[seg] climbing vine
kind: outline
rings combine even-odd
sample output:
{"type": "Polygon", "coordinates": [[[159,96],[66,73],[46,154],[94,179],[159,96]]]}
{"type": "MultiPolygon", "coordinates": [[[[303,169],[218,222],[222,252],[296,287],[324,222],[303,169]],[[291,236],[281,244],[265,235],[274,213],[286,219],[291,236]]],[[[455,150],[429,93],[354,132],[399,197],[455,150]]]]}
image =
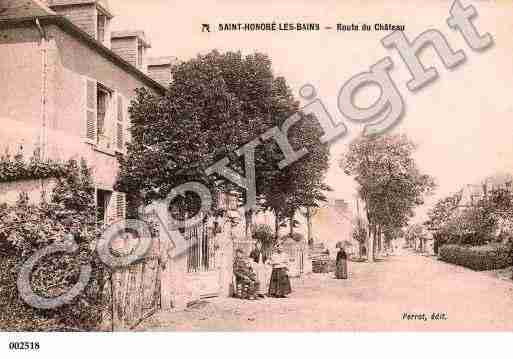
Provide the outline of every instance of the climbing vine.
{"type": "Polygon", "coordinates": [[[54,178],[55,184],[48,196],[42,195],[39,203],[32,203],[26,193],[21,192],[17,201],[11,204],[0,203],[0,284],[0,329],[33,330],[43,330],[55,328],[73,328],[83,330],[91,330],[99,327],[106,304],[102,295],[105,281],[105,269],[96,254],[94,245],[99,233],[95,222],[95,205],[94,186],[90,170],[84,161],[71,160],[63,162],[43,161],[36,154],[26,162],[20,154],[13,157],[4,154],[0,162],[0,178],[2,182],[31,179],[54,178]],[[78,280],[81,266],[85,264],[91,265],[92,271],[91,279],[85,290],[70,303],[53,310],[41,310],[30,307],[19,296],[16,285],[17,276],[24,263],[36,252],[52,244],[62,241],[66,234],[71,234],[79,249],[71,255],[58,254],[43,258],[34,269],[31,278],[32,289],[39,295],[45,297],[55,297],[67,292],[78,280]]]}
{"type": "Polygon", "coordinates": [[[43,160],[37,150],[27,161],[23,155],[19,152],[13,156],[7,151],[0,156],[0,183],[4,183],[25,180],[31,180],[53,178],[60,178],[69,174],[69,166],[67,166],[65,162],[47,159],[43,160]]]}

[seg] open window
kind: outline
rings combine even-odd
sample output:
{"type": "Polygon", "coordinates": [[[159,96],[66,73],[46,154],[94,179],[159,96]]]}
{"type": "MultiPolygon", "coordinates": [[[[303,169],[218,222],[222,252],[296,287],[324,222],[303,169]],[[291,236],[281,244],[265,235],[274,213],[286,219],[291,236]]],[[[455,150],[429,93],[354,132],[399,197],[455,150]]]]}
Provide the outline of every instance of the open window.
{"type": "Polygon", "coordinates": [[[104,225],[109,224],[109,209],[111,204],[112,196],[112,191],[97,189],[97,201],[96,205],[97,211],[96,210],[97,218],[97,223],[99,227],[104,225]]]}
{"type": "Polygon", "coordinates": [[[115,91],[98,82],[93,79],[86,79],[86,97],[85,116],[86,120],[85,133],[85,137],[87,142],[95,146],[96,149],[111,154],[115,151],[124,153],[126,140],[125,138],[126,134],[127,110],[127,102],[120,92],[115,91]]]}
{"type": "Polygon", "coordinates": [[[108,135],[108,128],[110,108],[112,100],[112,91],[108,89],[104,86],[98,83],[97,94],[97,144],[102,147],[106,148],[110,148],[110,139],[108,135]]]}

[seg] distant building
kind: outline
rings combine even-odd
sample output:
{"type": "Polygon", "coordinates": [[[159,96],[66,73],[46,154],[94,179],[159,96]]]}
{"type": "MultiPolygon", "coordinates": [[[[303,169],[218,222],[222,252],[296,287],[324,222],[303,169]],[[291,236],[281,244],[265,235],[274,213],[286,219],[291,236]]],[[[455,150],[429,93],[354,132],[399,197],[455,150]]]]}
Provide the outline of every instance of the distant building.
{"type": "Polygon", "coordinates": [[[503,189],[509,191],[513,191],[513,175],[506,173],[499,173],[485,178],[481,183],[473,184],[468,184],[462,188],[457,197],[459,200],[457,205],[460,207],[476,206],[480,200],[485,198],[491,194],[493,190],[503,189]]]}
{"type": "Polygon", "coordinates": [[[312,224],[314,243],[323,243],[333,256],[336,252],[336,245],[339,241],[352,243],[352,247],[347,249],[349,252],[356,251],[357,247],[352,238],[352,231],[354,216],[349,206],[348,202],[342,199],[329,199],[327,203],[321,205],[320,208],[314,210],[314,215],[312,219],[312,224]]]}

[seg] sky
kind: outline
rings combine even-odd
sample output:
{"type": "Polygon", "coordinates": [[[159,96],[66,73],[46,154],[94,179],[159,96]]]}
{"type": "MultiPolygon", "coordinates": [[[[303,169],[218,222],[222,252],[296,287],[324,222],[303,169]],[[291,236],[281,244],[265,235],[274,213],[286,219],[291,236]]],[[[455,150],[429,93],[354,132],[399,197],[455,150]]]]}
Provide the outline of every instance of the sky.
{"type": "MultiPolygon", "coordinates": [[[[343,118],[337,107],[337,97],[341,87],[349,79],[388,55],[395,62],[391,75],[404,100],[406,108],[402,121],[393,131],[407,134],[418,146],[415,159],[422,170],[436,178],[439,188],[417,212],[416,221],[424,220],[427,209],[439,198],[496,172],[513,172],[513,60],[513,20],[513,2],[505,0],[463,0],[463,6],[474,5],[479,14],[474,23],[481,34],[491,33],[495,45],[483,52],[475,52],[469,48],[461,35],[448,27],[446,23],[452,1],[440,0],[423,1],[415,0],[354,0],[338,1],[274,0],[246,1],[224,0],[217,1],[129,0],[109,0],[110,7],[116,16],[112,24],[112,30],[143,29],[152,42],[150,56],[175,56],[181,61],[215,49],[222,51],[237,50],[247,53],[257,51],[266,53],[271,57],[276,74],[285,76],[296,95],[301,86],[308,83],[314,85],[320,98],[334,118],[348,125],[349,134],[331,146],[331,165],[326,180],[334,190],[331,196],[345,199],[353,204],[356,186],[352,179],[344,175],[338,164],[350,140],[361,132],[362,127],[343,118]],[[340,32],[323,30],[318,32],[201,32],[201,24],[208,23],[215,29],[219,23],[273,22],[314,23],[331,26],[338,24],[386,23],[405,25],[405,36],[412,40],[422,32],[434,28],[444,33],[453,50],[463,50],[467,59],[464,64],[451,70],[446,69],[432,49],[423,50],[421,57],[426,66],[434,66],[440,75],[438,79],[419,91],[412,93],[405,87],[410,76],[404,63],[395,50],[385,49],[379,41],[390,32],[340,32]]],[[[362,107],[371,105],[379,97],[379,90],[370,87],[359,92],[354,101],[362,107]]]]}

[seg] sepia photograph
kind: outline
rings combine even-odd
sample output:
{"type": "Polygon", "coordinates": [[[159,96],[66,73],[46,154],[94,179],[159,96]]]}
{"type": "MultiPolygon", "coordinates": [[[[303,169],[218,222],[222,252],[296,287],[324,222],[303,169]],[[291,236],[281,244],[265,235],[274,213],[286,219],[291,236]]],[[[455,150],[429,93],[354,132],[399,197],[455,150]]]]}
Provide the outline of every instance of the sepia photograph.
{"type": "MultiPolygon", "coordinates": [[[[474,333],[510,333],[513,329],[513,4],[511,0],[275,0],[245,1],[223,0],[0,0],[0,335],[6,355],[35,353],[54,358],[58,350],[51,338],[74,338],[84,352],[99,350],[99,340],[116,340],[131,358],[130,346],[149,340],[178,344],[178,333],[191,333],[187,356],[200,356],[193,348],[200,339],[214,334],[236,346],[227,352],[237,358],[266,341],[235,338],[236,333],[299,335],[281,349],[297,350],[317,332],[339,335],[361,333],[415,333],[424,347],[432,333],[458,334],[462,344],[474,333]]],[[[351,337],[335,337],[329,340],[333,356],[351,337]]],[[[355,343],[354,355],[365,351],[371,339],[355,343]]]]}

